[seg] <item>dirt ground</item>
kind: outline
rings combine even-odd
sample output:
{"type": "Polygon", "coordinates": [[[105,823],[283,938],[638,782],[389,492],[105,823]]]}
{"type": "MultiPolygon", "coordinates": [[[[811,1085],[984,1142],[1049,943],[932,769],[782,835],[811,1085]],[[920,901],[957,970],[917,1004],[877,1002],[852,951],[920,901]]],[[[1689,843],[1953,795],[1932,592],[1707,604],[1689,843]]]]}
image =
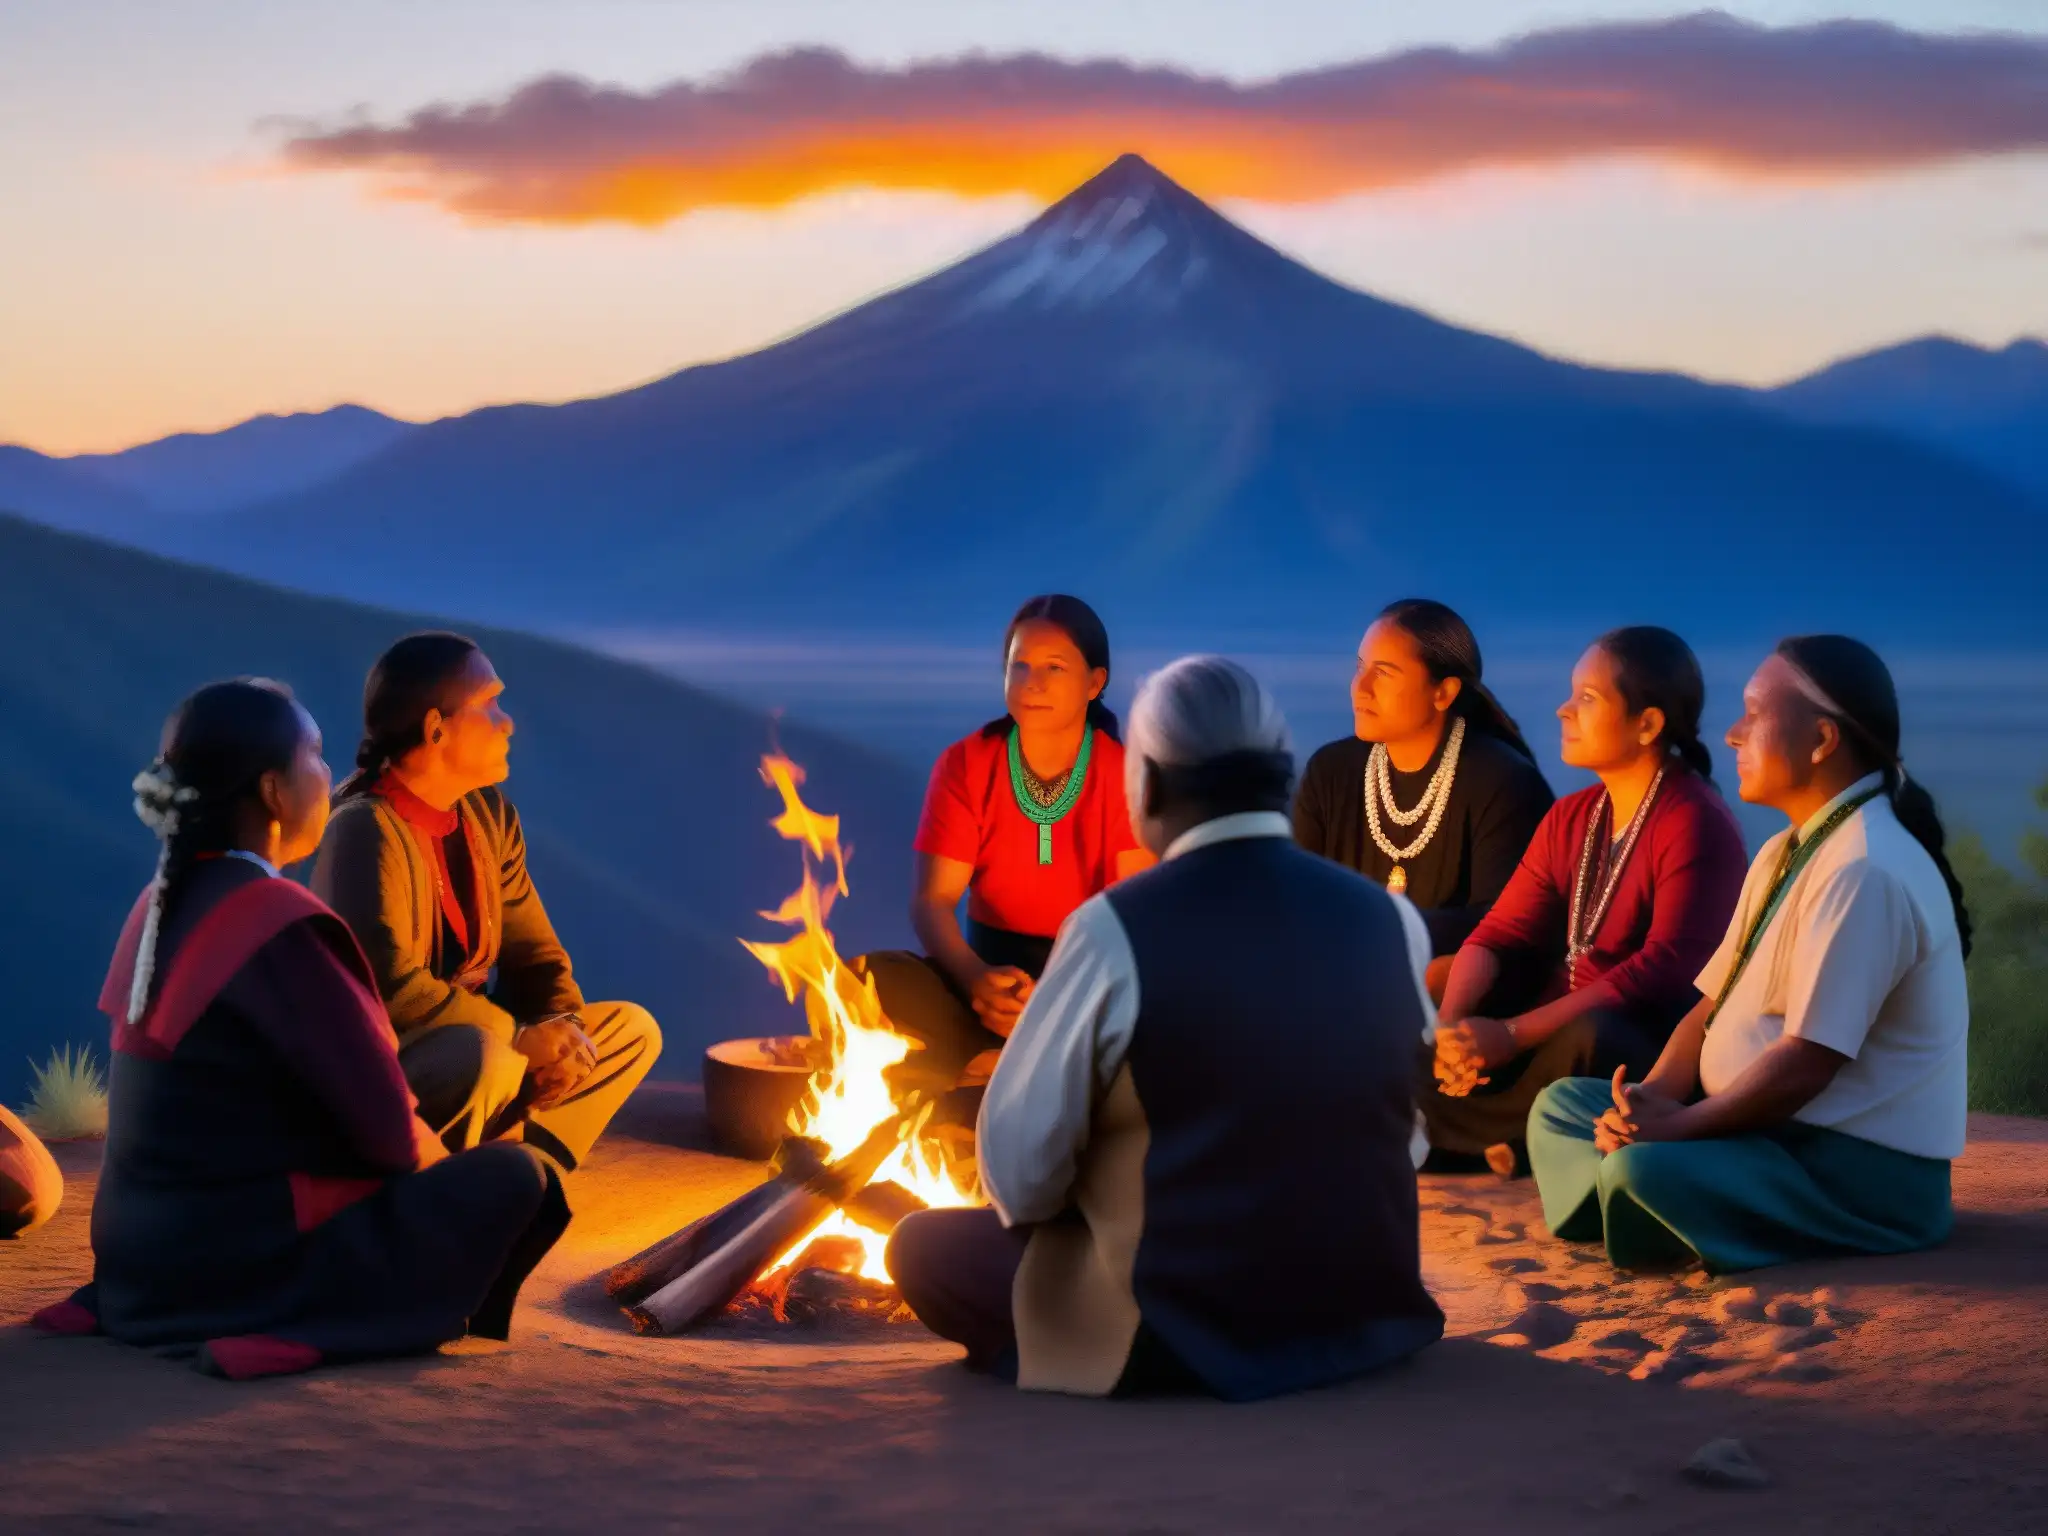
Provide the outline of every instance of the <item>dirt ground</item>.
{"type": "MultiPolygon", "coordinates": [[[[1424,1179],[1425,1264],[1450,1318],[1449,1336],[1411,1365],[1335,1390],[1245,1407],[1198,1401],[1089,1402],[1023,1394],[961,1371],[951,1350],[914,1325],[777,1336],[634,1337],[595,1282],[604,1267],[760,1180],[761,1168],[705,1153],[693,1090],[646,1089],[572,1186],[576,1225],[526,1289],[513,1342],[238,1387],[105,1340],[45,1339],[0,1325],[0,1528],[11,1532],[626,1531],[1322,1532],[1660,1532],[1995,1533],[2048,1529],[2048,1123],[1978,1117],[1957,1177],[1958,1229],[1948,1247],[1925,1255],[1800,1266],[1712,1284],[1699,1278],[1616,1280],[1594,1253],[1549,1242],[1529,1183],[1424,1179]],[[1773,1479],[1761,1490],[1700,1487],[1679,1470],[1704,1442],[1737,1436],[1773,1479]]],[[[0,1249],[0,1322],[15,1322],[85,1278],[96,1146],[64,1146],[67,1204],[50,1225],[0,1249]]]]}

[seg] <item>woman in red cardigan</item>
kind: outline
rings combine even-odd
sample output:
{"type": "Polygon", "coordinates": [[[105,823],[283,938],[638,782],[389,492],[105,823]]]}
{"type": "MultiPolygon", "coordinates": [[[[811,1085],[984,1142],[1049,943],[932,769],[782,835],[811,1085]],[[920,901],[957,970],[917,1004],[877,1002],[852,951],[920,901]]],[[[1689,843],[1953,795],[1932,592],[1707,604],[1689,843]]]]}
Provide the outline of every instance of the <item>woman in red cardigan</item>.
{"type": "Polygon", "coordinates": [[[1586,651],[1574,669],[1571,696],[1558,710],[1563,761],[1596,774],[1600,783],[1561,800],[1546,814],[1509,885],[1457,953],[1439,1013],[1432,1076],[1420,1096],[1438,1172],[1473,1166],[1481,1156],[1499,1172],[1526,1171],[1523,1132],[1534,1095],[1561,1077],[1610,1075],[1618,1065],[1638,1076],[1653,1064],[1672,1030],[1696,999],[1693,980],[1717,946],[1741,889],[1747,854],[1734,818],[1711,782],[1711,759],[1698,734],[1705,690],[1697,660],[1677,634],[1640,625],[1609,632],[1586,651]]]}

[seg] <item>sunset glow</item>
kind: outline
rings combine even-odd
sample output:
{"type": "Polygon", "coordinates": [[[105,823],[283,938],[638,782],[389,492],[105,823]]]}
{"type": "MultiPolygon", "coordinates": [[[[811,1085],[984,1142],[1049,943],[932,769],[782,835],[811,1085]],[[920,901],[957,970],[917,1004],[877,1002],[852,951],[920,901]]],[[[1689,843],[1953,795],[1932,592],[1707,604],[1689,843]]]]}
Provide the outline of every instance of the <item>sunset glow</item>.
{"type": "Polygon", "coordinates": [[[1706,14],[1650,23],[1591,25],[1536,33],[1490,50],[1418,49],[1245,83],[1120,60],[978,55],[878,70],[821,47],[764,56],[725,76],[634,91],[555,74],[526,83],[500,100],[423,106],[398,123],[359,122],[298,133],[284,146],[282,163],[297,170],[367,172],[384,196],[433,202],[468,219],[655,225],[707,206],[772,207],[843,187],[1053,198],[1125,149],[1146,154],[1200,196],[1298,204],[1478,170],[1632,156],[1751,178],[1838,179],[1974,157],[2048,149],[2048,41],[2019,37],[1937,37],[1859,21],[1775,29],[1706,14]]]}

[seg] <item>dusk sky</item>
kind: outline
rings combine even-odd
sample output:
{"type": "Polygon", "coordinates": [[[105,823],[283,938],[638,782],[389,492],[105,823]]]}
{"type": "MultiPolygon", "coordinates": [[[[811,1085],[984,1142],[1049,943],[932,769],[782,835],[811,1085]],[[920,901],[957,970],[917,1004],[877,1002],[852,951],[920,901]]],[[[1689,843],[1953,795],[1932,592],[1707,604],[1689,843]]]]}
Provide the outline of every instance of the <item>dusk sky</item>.
{"type": "Polygon", "coordinates": [[[1346,283],[1574,358],[1773,383],[1845,354],[1935,330],[1991,344],[2048,332],[2048,0],[1770,0],[1722,7],[1744,23],[1662,25],[1686,8],[1621,0],[1376,0],[349,0],[0,0],[0,440],[68,454],[352,399],[409,418],[611,391],[765,342],[968,253],[1125,148],[1140,151],[1269,241],[1346,283]],[[1899,29],[1815,26],[1840,17],[1899,29]]]}

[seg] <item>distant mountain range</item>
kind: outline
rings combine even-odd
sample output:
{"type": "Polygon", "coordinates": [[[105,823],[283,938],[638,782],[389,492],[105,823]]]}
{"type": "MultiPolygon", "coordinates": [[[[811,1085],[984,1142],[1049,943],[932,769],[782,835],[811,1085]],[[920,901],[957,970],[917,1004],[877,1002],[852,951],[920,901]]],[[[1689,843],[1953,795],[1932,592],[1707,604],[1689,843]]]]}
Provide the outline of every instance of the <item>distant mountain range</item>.
{"type": "MultiPolygon", "coordinates": [[[[2048,549],[2026,423],[2048,418],[2033,351],[1916,342],[1768,393],[1575,365],[1341,287],[1261,243],[1138,158],[1126,156],[1014,235],[945,270],[762,351],[597,400],[488,409],[404,431],[355,461],[250,507],[100,526],[122,538],[292,586],[557,630],[612,625],[985,632],[1027,591],[1064,587],[1091,595],[1124,633],[1336,634],[1402,591],[1433,591],[1491,622],[1535,622],[1577,635],[1613,619],[1659,617],[1703,639],[1839,624],[1883,638],[2008,644],[2039,639],[2036,579],[2048,549]],[[1993,367],[2014,375],[2009,390],[1980,384],[1993,367]],[[1939,368],[1900,361],[1935,347],[1939,368]]],[[[17,504],[53,517],[30,486],[17,504]]]]}
{"type": "Polygon", "coordinates": [[[2048,342],[2024,338],[1995,351],[1944,337],[1927,337],[1845,360],[1771,392],[1767,399],[1804,420],[1880,428],[1940,447],[2048,497],[2048,342]]]}
{"type": "MultiPolygon", "coordinates": [[[[846,818],[854,896],[833,914],[846,951],[905,942],[910,842],[921,786],[916,774],[836,739],[766,718],[633,666],[526,636],[477,631],[504,677],[518,730],[510,792],[524,815],[536,878],[591,996],[640,999],[656,1012],[669,1036],[668,1075],[693,1077],[708,1040],[787,1027],[795,1016],[737,939],[774,933],[756,914],[777,904],[797,880],[797,856],[766,825],[780,804],[757,776],[757,759],[776,737],[810,771],[813,802],[846,818]]],[[[181,696],[209,679],[254,672],[290,681],[325,728],[328,755],[339,773],[353,760],[364,671],[388,641],[424,622],[408,616],[299,595],[0,517],[0,871],[0,925],[8,996],[0,1020],[0,1101],[19,1103],[30,1058],[65,1040],[104,1046],[105,1025],[93,1005],[119,923],[150,872],[155,844],[130,811],[129,779],[154,754],[160,723],[181,696]]]]}
{"type": "Polygon", "coordinates": [[[0,445],[0,506],[22,509],[55,526],[145,540],[153,526],[170,517],[221,512],[309,489],[337,476],[388,447],[414,429],[414,425],[357,405],[341,405],[322,412],[259,416],[219,432],[177,434],[118,452],[58,458],[0,445]]]}

